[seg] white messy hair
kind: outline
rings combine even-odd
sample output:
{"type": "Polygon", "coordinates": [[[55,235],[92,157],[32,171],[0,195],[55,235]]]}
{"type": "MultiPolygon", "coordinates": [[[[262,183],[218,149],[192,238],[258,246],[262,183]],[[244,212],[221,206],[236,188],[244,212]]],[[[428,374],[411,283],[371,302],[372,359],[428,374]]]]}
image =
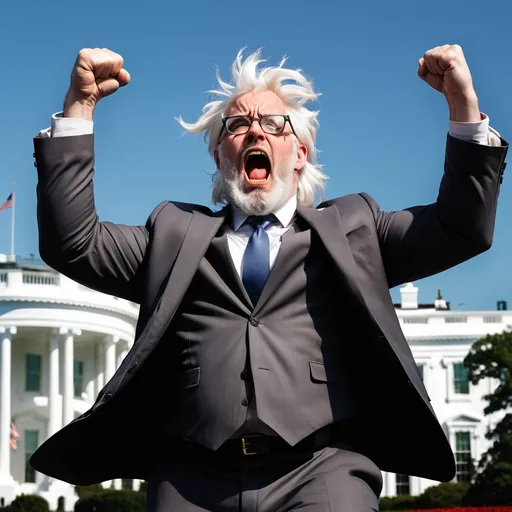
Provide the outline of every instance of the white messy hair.
{"type": "MultiPolygon", "coordinates": [[[[202,114],[195,123],[187,123],[180,116],[177,120],[188,132],[204,132],[205,141],[208,142],[208,150],[213,159],[222,127],[222,119],[230,102],[234,97],[251,91],[269,90],[275,93],[284,103],[299,141],[307,147],[308,152],[307,161],[299,173],[297,192],[298,203],[307,206],[312,206],[317,192],[323,199],[324,182],[328,177],[322,173],[322,166],[316,163],[317,151],[315,146],[316,134],[319,124],[317,118],[318,112],[307,109],[303,104],[318,99],[319,93],[314,92],[312,84],[300,71],[284,68],[286,58],[282,59],[279,66],[258,68],[265,60],[261,59],[261,50],[256,51],[243,60],[243,48],[238,53],[232,65],[232,83],[225,82],[221,79],[218,68],[216,75],[220,86],[219,90],[211,90],[206,92],[224,98],[207,103],[203,108],[202,114]]],[[[212,201],[215,204],[228,202],[217,170],[213,177],[212,201]]]]}

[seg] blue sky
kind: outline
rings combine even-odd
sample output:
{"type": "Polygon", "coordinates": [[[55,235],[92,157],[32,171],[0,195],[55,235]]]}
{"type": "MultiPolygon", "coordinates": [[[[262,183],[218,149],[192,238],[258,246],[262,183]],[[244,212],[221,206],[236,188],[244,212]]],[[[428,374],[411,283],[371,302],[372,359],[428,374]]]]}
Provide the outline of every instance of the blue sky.
{"type": "MultiPolygon", "coordinates": [[[[240,47],[253,51],[261,47],[272,65],[288,54],[290,67],[301,67],[322,93],[318,105],[321,127],[318,136],[320,160],[330,178],[325,198],[366,190],[386,211],[434,201],[442,172],[448,113],[444,98],[416,77],[417,60],[429,48],[445,43],[462,45],[469,63],[482,110],[490,116],[492,125],[507,139],[512,138],[511,1],[497,0],[485,6],[480,0],[434,1],[282,2],[263,0],[258,2],[196,1],[99,2],[87,7],[87,2],[25,0],[5,3],[0,10],[0,45],[2,49],[0,141],[0,204],[7,197],[16,181],[16,254],[38,253],[32,137],[49,123],[50,115],[61,108],[76,54],[81,47],[107,47],[122,54],[133,82],[114,96],[103,100],[97,108],[95,123],[97,161],[95,183],[97,207],[101,219],[134,224],[144,223],[155,204],[166,199],[209,204],[210,186],[209,175],[214,169],[201,136],[183,134],[174,117],[182,114],[186,120],[195,120],[207,98],[203,92],[215,86],[215,65],[227,79],[231,63],[240,47]]],[[[439,287],[454,309],[495,309],[497,299],[507,299],[512,308],[512,197],[511,173],[507,174],[502,187],[493,249],[451,270],[418,282],[421,302],[432,302],[439,287]]],[[[10,211],[0,213],[0,252],[10,251],[10,211]]]]}

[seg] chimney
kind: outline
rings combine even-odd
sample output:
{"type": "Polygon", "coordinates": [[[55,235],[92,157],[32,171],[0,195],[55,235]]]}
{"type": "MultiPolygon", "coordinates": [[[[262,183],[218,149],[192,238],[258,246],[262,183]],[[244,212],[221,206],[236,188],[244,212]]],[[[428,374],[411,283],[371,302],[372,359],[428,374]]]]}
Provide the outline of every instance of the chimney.
{"type": "Polygon", "coordinates": [[[400,289],[401,299],[401,309],[418,309],[418,288],[414,286],[412,282],[406,284],[403,288],[400,289]]]}
{"type": "Polygon", "coordinates": [[[501,300],[497,302],[497,310],[499,311],[503,311],[507,310],[507,302],[503,300],[501,300]]]}
{"type": "Polygon", "coordinates": [[[436,299],[434,303],[436,311],[437,310],[445,310],[449,309],[447,302],[443,299],[441,292],[441,290],[438,290],[437,298],[436,299]]]}

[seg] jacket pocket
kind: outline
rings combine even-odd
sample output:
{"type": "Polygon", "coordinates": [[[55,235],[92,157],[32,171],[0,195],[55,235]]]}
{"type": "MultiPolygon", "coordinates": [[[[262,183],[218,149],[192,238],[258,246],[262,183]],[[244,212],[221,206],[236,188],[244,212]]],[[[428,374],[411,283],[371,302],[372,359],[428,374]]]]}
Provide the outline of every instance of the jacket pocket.
{"type": "Polygon", "coordinates": [[[195,367],[197,368],[192,368],[182,373],[179,378],[180,388],[185,390],[193,388],[198,386],[200,379],[200,367],[195,367]]]}
{"type": "Polygon", "coordinates": [[[309,361],[310,372],[310,376],[312,381],[318,383],[336,382],[336,379],[334,375],[327,375],[327,372],[324,363],[316,361],[309,361]]]}

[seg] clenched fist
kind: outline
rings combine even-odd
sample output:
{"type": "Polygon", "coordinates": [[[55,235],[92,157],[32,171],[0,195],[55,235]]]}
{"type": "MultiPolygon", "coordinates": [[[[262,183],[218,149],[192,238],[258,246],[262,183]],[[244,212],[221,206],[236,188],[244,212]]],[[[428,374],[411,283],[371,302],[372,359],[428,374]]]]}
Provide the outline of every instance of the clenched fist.
{"type": "Polygon", "coordinates": [[[471,74],[463,53],[462,48],[458,45],[442,45],[434,48],[426,52],[419,62],[418,75],[434,89],[444,94],[449,106],[451,119],[455,121],[475,122],[481,120],[477,97],[473,85],[471,74]]]}
{"type": "Polygon", "coordinates": [[[130,79],[129,73],[123,69],[123,58],[118,54],[106,49],[82,49],[77,56],[71,75],[70,87],[66,97],[64,108],[64,116],[87,119],[92,119],[95,106],[100,99],[114,93],[121,87],[129,83],[130,79]]]}

